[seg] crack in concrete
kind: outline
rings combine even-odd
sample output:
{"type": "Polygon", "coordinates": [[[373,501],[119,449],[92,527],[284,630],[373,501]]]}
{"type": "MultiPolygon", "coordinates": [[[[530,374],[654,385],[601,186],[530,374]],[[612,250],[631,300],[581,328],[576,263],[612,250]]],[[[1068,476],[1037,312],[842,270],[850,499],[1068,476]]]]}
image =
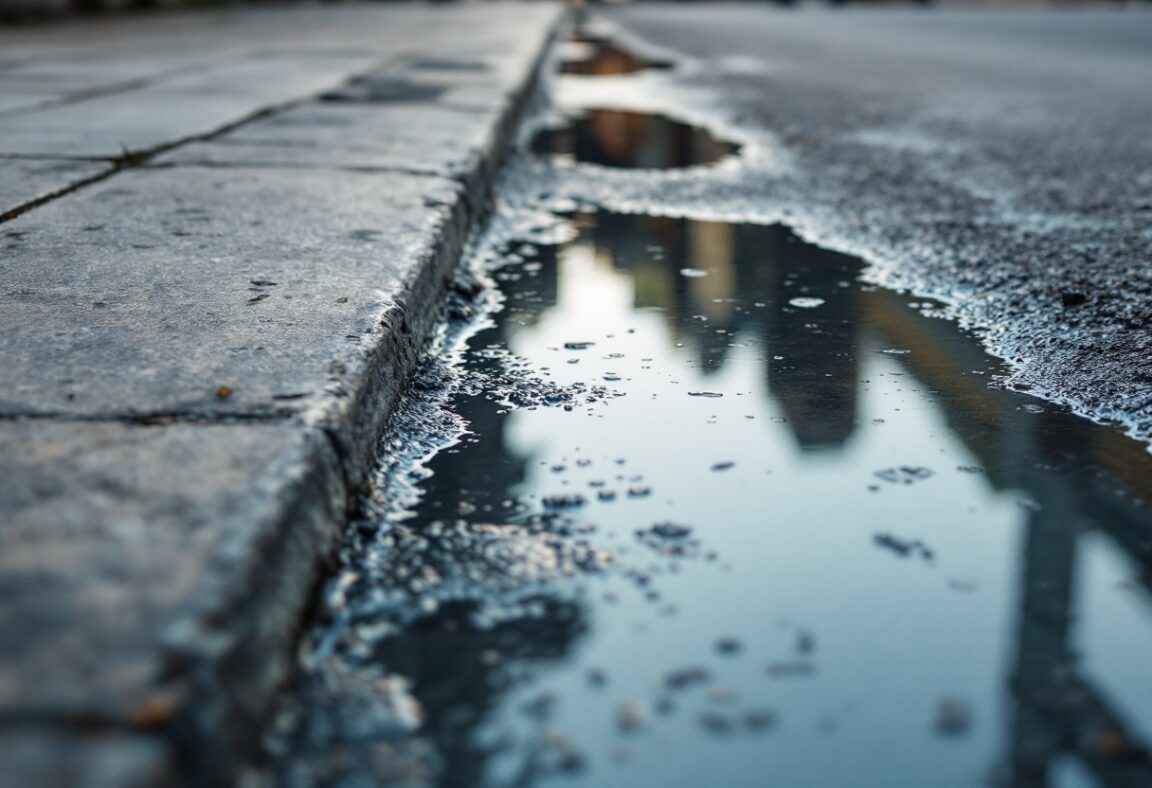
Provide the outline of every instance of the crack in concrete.
{"type": "Polygon", "coordinates": [[[323,162],[286,162],[264,161],[226,162],[203,160],[195,161],[161,162],[142,165],[149,169],[201,168],[227,170],[259,169],[308,170],[327,170],[368,174],[388,174],[443,178],[451,180],[459,180],[461,176],[436,171],[430,168],[407,167],[383,165],[364,165],[338,164],[323,162]]]}
{"type": "Polygon", "coordinates": [[[115,157],[74,155],[47,153],[6,153],[0,152],[0,160],[44,162],[83,162],[98,163],[115,161],[115,157]]]}
{"type": "MultiPolygon", "coordinates": [[[[32,199],[0,213],[0,224],[14,219],[27,212],[91,185],[108,179],[125,169],[143,166],[155,157],[190,144],[211,141],[220,136],[231,132],[251,122],[285,112],[291,109],[317,100],[324,90],[310,95],[259,108],[231,122],[209,131],[184,137],[149,148],[134,150],[125,149],[119,157],[110,158],[96,157],[96,161],[108,161],[114,165],[110,170],[75,182],[48,194],[32,199]]],[[[395,58],[388,58],[377,63],[365,71],[345,77],[345,81],[365,77],[387,67],[395,62],[395,58]]]]}
{"type": "Polygon", "coordinates": [[[122,424],[146,427],[160,427],[178,424],[197,424],[206,426],[236,424],[262,424],[287,422],[301,415],[299,411],[285,408],[272,412],[248,411],[223,413],[193,410],[163,410],[136,412],[112,412],[91,414],[71,413],[64,411],[45,411],[18,413],[0,413],[0,423],[10,423],[30,421],[50,421],[74,423],[113,424],[122,424]]]}
{"type": "Polygon", "coordinates": [[[0,119],[30,114],[72,105],[95,99],[129,92],[162,83],[165,79],[196,71],[196,66],[184,66],[145,77],[137,77],[77,91],[29,105],[0,111],[0,119]]]}

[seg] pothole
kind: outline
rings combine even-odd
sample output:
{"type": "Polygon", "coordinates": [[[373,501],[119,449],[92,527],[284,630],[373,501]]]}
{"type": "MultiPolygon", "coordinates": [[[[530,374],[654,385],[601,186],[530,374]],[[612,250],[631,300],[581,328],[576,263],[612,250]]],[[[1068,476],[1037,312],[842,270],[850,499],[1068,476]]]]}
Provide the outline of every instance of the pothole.
{"type": "Polygon", "coordinates": [[[716,163],[736,153],[741,148],[738,144],[718,138],[706,128],[689,124],[662,114],[611,109],[589,109],[573,115],[566,126],[542,129],[532,140],[531,150],[537,154],[548,155],[560,160],[595,164],[607,167],[633,169],[674,169],[716,163]]]}
{"type": "MultiPolygon", "coordinates": [[[[1118,432],[994,384],[1008,371],[928,300],[861,283],[863,261],[807,243],[786,227],[602,211],[565,214],[563,232],[494,231],[473,260],[498,261],[501,309],[491,308],[453,364],[454,388],[429,379],[426,410],[453,414],[438,452],[415,455],[408,473],[418,492],[404,517],[357,523],[311,636],[297,721],[282,741],[288,770],[314,783],[335,763],[348,784],[408,764],[397,784],[453,786],[744,785],[753,768],[772,783],[834,785],[849,773],[868,785],[961,783],[996,761],[1015,741],[1045,741],[1053,729],[1094,736],[1102,719],[1118,748],[1107,764],[1140,752],[1152,715],[1137,699],[1147,683],[1150,456],[1118,432]],[[1020,722],[1008,737],[997,720],[1005,712],[1020,722]],[[1085,663],[1068,657],[1087,642],[1085,663]],[[874,757],[895,741],[894,758],[874,757]],[[1115,720],[1132,719],[1131,737],[1115,720]]],[[[705,130],[658,114],[594,108],[533,139],[533,152],[610,167],[661,170],[713,163],[738,150],[705,130]]],[[[632,73],[641,59],[582,40],[569,74],[632,73]]],[[[540,186],[528,196],[509,188],[498,223],[537,228],[540,186]]],[[[550,177],[582,183],[628,176],[554,167],[550,177]]],[[[463,317],[483,309],[467,300],[454,305],[463,317]]],[[[701,202],[716,183],[701,174],[701,202]]],[[[639,209],[657,212],[659,193],[639,209]]]]}
{"type": "Polygon", "coordinates": [[[594,77],[631,74],[649,70],[666,70],[674,67],[672,62],[644,58],[617,45],[605,37],[578,34],[561,45],[561,62],[560,73],[569,75],[594,77]]]}
{"type": "MultiPolygon", "coordinates": [[[[303,774],[336,763],[366,764],[383,747],[393,764],[417,754],[415,786],[746,785],[746,763],[771,748],[774,782],[830,784],[847,769],[869,784],[945,782],[993,756],[996,711],[1003,703],[1029,709],[1030,695],[1004,695],[1011,674],[1022,687],[1044,686],[1056,664],[1080,682],[1047,637],[1032,636],[1055,615],[1062,633],[1080,610],[1069,600],[1073,582],[1127,626],[1096,632],[1100,648],[1119,654],[1147,610],[1124,586],[1145,583],[1133,571],[1148,549],[1130,539],[1146,525],[1152,459],[1119,433],[988,383],[1005,369],[927,301],[861,283],[862,260],[806,243],[785,227],[602,212],[571,215],[565,243],[498,245],[503,309],[467,341],[449,408],[469,425],[461,440],[421,463],[420,498],[404,521],[358,523],[310,644],[316,667],[304,682],[307,710],[288,749],[303,774]],[[959,765],[901,759],[897,770],[853,743],[875,729],[927,747],[969,747],[959,765]],[[973,655],[961,672],[943,667],[961,650],[973,655]],[[1114,468],[1098,464],[1100,455],[1126,458],[1114,468]],[[405,707],[419,710],[418,721],[405,726],[405,707]],[[607,379],[618,397],[595,394],[607,379]],[[348,685],[384,689],[349,695],[348,685]],[[892,670],[903,658],[917,670],[892,670]]],[[[1082,689],[1061,699],[1060,719],[1090,718],[1101,698],[1082,689]]],[[[368,765],[351,768],[354,777],[380,773],[368,765]]]]}

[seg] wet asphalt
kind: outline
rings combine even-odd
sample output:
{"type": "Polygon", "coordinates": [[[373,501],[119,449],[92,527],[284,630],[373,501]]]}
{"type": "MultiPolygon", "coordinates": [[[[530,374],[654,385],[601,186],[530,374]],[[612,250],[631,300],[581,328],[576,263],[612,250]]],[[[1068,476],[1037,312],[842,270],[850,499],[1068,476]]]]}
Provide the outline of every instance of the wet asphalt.
{"type": "MultiPolygon", "coordinates": [[[[600,14],[666,58],[680,57],[677,77],[654,73],[645,92],[648,103],[661,104],[672,93],[697,117],[756,139],[779,167],[735,174],[709,204],[726,215],[773,214],[873,262],[870,279],[943,299],[1014,369],[1014,381],[1096,417],[1118,419],[1144,439],[1152,437],[1152,382],[1147,363],[1152,345],[1152,148],[1146,131],[1152,124],[1152,15],[1146,5],[1022,10],[779,7],[747,4],[645,4],[605,9],[600,14]]],[[[687,207],[696,194],[671,188],[661,192],[665,201],[687,207]]]]}
{"type": "Polygon", "coordinates": [[[269,744],[276,784],[691,786],[1134,786],[1152,783],[1152,605],[1152,457],[1124,429],[1141,429],[1127,392],[1141,372],[1132,357],[1104,395],[1095,393],[1109,372],[1083,361],[1085,335],[1103,341],[1119,329],[1106,299],[1070,261],[1069,233],[1124,262],[1124,296],[1139,291],[1140,264],[1129,254],[1147,232],[1117,206],[1092,218],[1083,208],[1086,174],[1055,181],[1039,143],[1034,161],[985,159],[1012,134],[1061,137],[1029,128],[1040,106],[1097,78],[1094,101],[1114,100],[1132,85],[1101,66],[1142,61],[1140,24],[1111,27],[1115,17],[1004,16],[1001,28],[974,14],[780,12],[751,6],[638,7],[615,10],[562,48],[555,80],[505,173],[498,212],[478,238],[448,302],[442,331],[395,420],[373,491],[318,605],[297,680],[269,744]],[[1126,404],[1124,425],[1096,425],[1076,413],[1114,400],[1126,404]],[[1037,54],[1058,43],[1083,74],[1065,81],[1037,54]],[[1063,263],[1032,257],[1063,237],[1063,263]],[[1040,197],[1027,191],[1027,172],[1051,184],[1040,197]],[[1070,405],[1035,396],[1061,387],[1070,405]],[[963,87],[984,98],[959,107],[963,87]],[[1072,364],[1057,382],[1044,371],[1072,364]],[[1041,347],[1026,358],[1007,349],[1041,347]]]}

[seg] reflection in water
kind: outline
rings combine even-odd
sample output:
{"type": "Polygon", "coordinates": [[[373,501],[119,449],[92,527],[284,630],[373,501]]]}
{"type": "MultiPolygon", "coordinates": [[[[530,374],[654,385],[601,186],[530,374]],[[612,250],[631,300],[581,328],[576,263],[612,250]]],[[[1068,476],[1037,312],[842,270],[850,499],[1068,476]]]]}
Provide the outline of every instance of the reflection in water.
{"type": "Polygon", "coordinates": [[[533,140],[531,148],[534,153],[552,155],[560,159],[620,168],[653,169],[679,168],[716,162],[736,152],[740,146],[716,138],[706,129],[681,122],[659,114],[606,109],[588,109],[574,116],[565,127],[542,129],[533,140]]]}
{"type": "Polygon", "coordinates": [[[602,76],[630,74],[646,70],[662,70],[671,68],[672,64],[668,62],[644,59],[618,46],[607,38],[591,35],[576,35],[562,45],[561,51],[563,58],[560,70],[563,74],[582,76],[602,76]]]}
{"type": "MultiPolygon", "coordinates": [[[[990,384],[1000,367],[927,303],[858,283],[860,261],[803,243],[785,228],[603,214],[576,216],[578,238],[503,269],[506,306],[497,323],[471,339],[464,380],[538,374],[558,387],[609,381],[624,397],[517,407],[506,389],[466,386],[452,404],[472,425],[466,441],[433,457],[416,516],[347,554],[345,569],[360,578],[315,637],[352,657],[408,677],[428,717],[419,734],[439,756],[441,785],[635,785],[798,786],[1055,785],[1073,769],[1091,785],[1152,786],[1147,744],[1152,733],[1152,456],[1118,433],[990,384]],[[464,538],[441,536],[444,521],[456,521],[464,538]],[[380,589],[399,583],[416,590],[390,597],[380,589]],[[557,515],[552,501],[575,504],[557,515]]],[[[312,717],[340,711],[310,707],[312,717]]]]}

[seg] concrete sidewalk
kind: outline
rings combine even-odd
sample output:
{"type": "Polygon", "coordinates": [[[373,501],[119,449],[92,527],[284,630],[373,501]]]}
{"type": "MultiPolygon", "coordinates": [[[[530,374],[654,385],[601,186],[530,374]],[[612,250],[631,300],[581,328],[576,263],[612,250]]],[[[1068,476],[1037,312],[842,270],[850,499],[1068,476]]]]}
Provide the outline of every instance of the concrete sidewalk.
{"type": "Polygon", "coordinates": [[[403,5],[215,11],[0,32],[0,423],[0,785],[230,783],[252,747],[270,699],[287,674],[290,645],[320,566],[338,537],[349,498],[363,482],[391,407],[430,332],[467,232],[486,204],[488,188],[562,9],[554,4],[489,3],[442,6],[403,5]]]}

